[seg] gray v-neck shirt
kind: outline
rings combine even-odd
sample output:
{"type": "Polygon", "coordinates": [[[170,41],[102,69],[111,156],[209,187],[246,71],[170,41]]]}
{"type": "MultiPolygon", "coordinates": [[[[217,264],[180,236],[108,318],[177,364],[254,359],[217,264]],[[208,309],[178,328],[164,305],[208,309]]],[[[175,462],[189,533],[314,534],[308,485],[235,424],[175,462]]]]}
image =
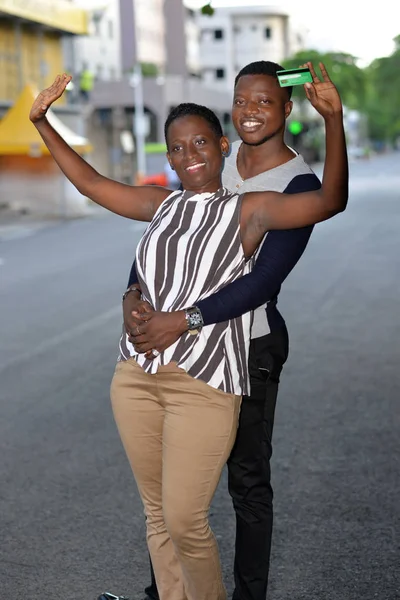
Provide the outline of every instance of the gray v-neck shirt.
{"type": "MultiPolygon", "coordinates": [[[[237,157],[238,151],[242,142],[240,140],[232,143],[228,157],[226,157],[222,177],[223,186],[234,192],[240,193],[260,191],[272,191],[283,192],[294,178],[299,175],[314,174],[313,170],[309,166],[304,160],[302,156],[298,154],[291,160],[283,164],[245,180],[242,179],[237,168],[237,157]]],[[[270,333],[270,328],[266,314],[266,310],[267,303],[254,311],[254,316],[251,335],[252,338],[264,336],[270,333]]],[[[257,252],[258,253],[268,234],[267,233],[257,252]]]]}

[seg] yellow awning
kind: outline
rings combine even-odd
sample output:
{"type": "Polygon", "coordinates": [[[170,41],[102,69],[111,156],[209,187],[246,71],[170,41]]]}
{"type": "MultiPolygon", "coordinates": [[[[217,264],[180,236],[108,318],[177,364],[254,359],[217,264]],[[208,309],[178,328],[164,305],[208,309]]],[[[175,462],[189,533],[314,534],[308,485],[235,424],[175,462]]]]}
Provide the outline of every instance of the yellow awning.
{"type": "MultiPolygon", "coordinates": [[[[15,103],[8,111],[0,122],[0,155],[24,155],[39,156],[42,154],[50,154],[38,132],[29,119],[29,114],[32,104],[38,93],[33,85],[27,84],[24,88],[21,94],[15,103]]],[[[47,113],[47,118],[54,128],[63,138],[66,142],[80,154],[90,152],[92,148],[89,142],[86,138],[75,133],[71,130],[49,109],[47,113]]]]}
{"type": "Polygon", "coordinates": [[[0,12],[45,25],[51,28],[75,34],[88,35],[88,23],[87,12],[65,0],[0,0],[0,12]]]}

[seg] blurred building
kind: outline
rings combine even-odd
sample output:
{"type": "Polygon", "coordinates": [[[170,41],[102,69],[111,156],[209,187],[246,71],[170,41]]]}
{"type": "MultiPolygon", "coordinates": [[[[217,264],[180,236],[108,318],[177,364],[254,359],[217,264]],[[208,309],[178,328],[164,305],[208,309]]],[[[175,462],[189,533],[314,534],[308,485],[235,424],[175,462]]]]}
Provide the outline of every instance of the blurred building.
{"type": "Polygon", "coordinates": [[[32,82],[40,88],[47,87],[54,79],[56,75],[65,69],[65,49],[71,46],[72,37],[87,33],[86,15],[84,11],[75,7],[66,0],[32,0],[28,2],[24,0],[0,0],[0,103],[12,103],[18,96],[27,82],[32,82]]]}
{"type": "MultiPolygon", "coordinates": [[[[157,170],[162,170],[165,162],[164,131],[164,122],[171,108],[186,100],[204,104],[215,110],[229,130],[230,123],[231,92],[224,90],[216,91],[214,87],[202,81],[200,75],[200,36],[195,12],[185,7],[181,0],[99,0],[98,4],[94,1],[89,8],[89,36],[75,40],[75,69],[79,71],[86,64],[97,76],[87,111],[88,121],[88,135],[95,149],[93,160],[96,168],[112,177],[131,182],[134,174],[136,158],[135,135],[135,87],[138,83],[132,73],[139,62],[144,76],[142,86],[144,106],[142,123],[145,134],[146,152],[146,172],[150,174],[157,170]],[[100,67],[105,50],[115,58],[113,65],[105,62],[100,67]],[[117,78],[110,77],[112,68],[117,78]]],[[[74,0],[81,6],[83,0],[74,0]]]]}
{"type": "Polygon", "coordinates": [[[68,57],[68,69],[73,75],[75,80],[86,69],[93,74],[94,79],[112,81],[120,78],[122,73],[121,58],[120,19],[119,0],[92,3],[76,0],[72,0],[77,7],[86,6],[88,23],[86,35],[81,35],[74,38],[72,50],[68,57]]]}
{"type": "Polygon", "coordinates": [[[163,73],[166,61],[165,32],[165,23],[163,15],[164,0],[71,0],[77,7],[85,7],[88,13],[88,32],[86,36],[79,36],[74,41],[74,61],[70,68],[78,75],[85,67],[93,73],[97,81],[112,81],[119,80],[126,71],[131,69],[132,56],[137,57],[144,67],[155,73],[163,73]],[[127,64],[127,57],[131,58],[127,64]]]}
{"type": "MultiPolygon", "coordinates": [[[[66,181],[46,150],[36,130],[28,118],[30,106],[39,90],[49,86],[57,75],[67,69],[69,57],[73,56],[73,38],[87,33],[86,12],[65,0],[0,0],[0,197],[6,200],[12,208],[27,211],[43,212],[47,214],[57,214],[60,208],[57,204],[60,197],[69,202],[80,213],[85,210],[85,199],[78,197],[76,191],[67,188],[66,181]]],[[[67,92],[55,105],[52,114],[55,126],[82,153],[89,151],[89,145],[83,134],[85,122],[80,107],[70,105],[67,92]]]]}
{"type": "Polygon", "coordinates": [[[237,9],[217,9],[211,18],[187,8],[182,0],[0,0],[0,69],[5,76],[0,79],[0,118],[18,97],[25,83],[32,82],[40,89],[50,84],[58,72],[67,71],[73,75],[72,84],[54,109],[61,121],[74,132],[89,139],[93,149],[90,160],[99,171],[114,178],[128,182],[134,181],[140,148],[145,145],[147,175],[163,170],[165,162],[164,123],[169,111],[181,102],[190,101],[205,105],[214,110],[221,120],[226,134],[233,139],[235,135],[230,118],[234,75],[246,63],[263,58],[279,62],[301,46],[301,36],[292,30],[287,13],[269,6],[237,9]],[[139,63],[144,76],[140,87],[133,73],[139,63]],[[135,127],[139,122],[144,139],[136,134],[135,127]],[[138,104],[139,90],[143,99],[143,108],[138,104]]]}
{"type": "Polygon", "coordinates": [[[242,67],[251,62],[261,60],[268,60],[279,63],[292,54],[298,51],[303,45],[303,37],[300,30],[294,30],[289,13],[277,7],[266,5],[223,8],[217,8],[211,17],[199,13],[197,20],[201,34],[200,52],[201,60],[201,75],[204,82],[213,85],[216,90],[232,90],[235,76],[242,67]]]}
{"type": "MultiPolygon", "coordinates": [[[[157,68],[159,72],[163,72],[166,64],[167,56],[165,39],[166,35],[166,26],[164,10],[164,0],[134,0],[134,12],[136,36],[136,46],[137,60],[143,64],[154,64],[157,68]]],[[[165,4],[167,10],[168,1],[165,4]]]]}

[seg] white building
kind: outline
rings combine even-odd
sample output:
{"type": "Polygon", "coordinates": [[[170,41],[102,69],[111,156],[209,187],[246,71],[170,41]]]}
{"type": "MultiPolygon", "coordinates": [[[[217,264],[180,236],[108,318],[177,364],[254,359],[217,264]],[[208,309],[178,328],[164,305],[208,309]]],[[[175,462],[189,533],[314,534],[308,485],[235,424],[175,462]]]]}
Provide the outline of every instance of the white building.
{"type": "Polygon", "coordinates": [[[73,0],[80,6],[88,9],[89,35],[77,37],[74,41],[73,71],[78,74],[86,67],[98,80],[109,81],[120,79],[121,75],[121,59],[120,16],[119,0],[107,0],[94,2],[86,0],[73,0]]]}
{"type": "Polygon", "coordinates": [[[217,89],[227,89],[232,90],[235,76],[242,67],[251,62],[261,60],[268,60],[279,63],[302,47],[302,34],[291,30],[290,17],[289,13],[273,6],[248,6],[243,7],[217,8],[213,16],[198,15],[198,22],[201,32],[200,52],[202,77],[205,82],[213,85],[217,89]]]}
{"type": "Polygon", "coordinates": [[[200,76],[201,72],[200,43],[200,29],[196,17],[196,12],[186,8],[185,11],[185,25],[186,47],[186,62],[187,70],[190,75],[200,76]]]}
{"type": "Polygon", "coordinates": [[[165,67],[166,57],[164,7],[164,0],[133,0],[134,6],[134,11],[136,23],[138,60],[142,63],[150,63],[154,64],[158,67],[159,71],[163,72],[165,67]]]}
{"type": "Polygon", "coordinates": [[[135,50],[130,49],[141,63],[150,63],[156,66],[159,71],[163,73],[166,61],[165,37],[164,0],[73,0],[74,3],[88,10],[89,24],[89,35],[79,37],[75,40],[74,69],[75,73],[79,73],[85,67],[94,74],[97,80],[104,81],[119,80],[123,74],[124,64],[122,57],[124,42],[122,38],[125,26],[129,28],[131,37],[134,20],[135,22],[134,31],[136,35],[135,39],[130,41],[136,44],[135,50]],[[130,23],[120,22],[127,14],[130,23]]]}

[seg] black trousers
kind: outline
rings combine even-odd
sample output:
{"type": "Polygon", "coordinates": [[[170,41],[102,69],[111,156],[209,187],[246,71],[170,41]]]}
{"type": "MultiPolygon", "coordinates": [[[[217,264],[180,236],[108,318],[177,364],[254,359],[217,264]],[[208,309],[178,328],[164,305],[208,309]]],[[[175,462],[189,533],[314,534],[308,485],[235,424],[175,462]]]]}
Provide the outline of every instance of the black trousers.
{"type": "MultiPolygon", "coordinates": [[[[273,491],[271,485],[271,476],[270,461],[272,454],[272,434],[280,374],[288,355],[288,337],[286,327],[277,332],[251,341],[249,357],[249,368],[251,388],[251,395],[243,398],[236,441],[228,462],[228,488],[232,499],[236,517],[236,533],[234,571],[235,588],[232,600],[265,600],[267,592],[273,521],[273,491]]],[[[151,572],[151,585],[144,590],[150,600],[159,600],[153,569],[150,562],[151,572]]]]}

